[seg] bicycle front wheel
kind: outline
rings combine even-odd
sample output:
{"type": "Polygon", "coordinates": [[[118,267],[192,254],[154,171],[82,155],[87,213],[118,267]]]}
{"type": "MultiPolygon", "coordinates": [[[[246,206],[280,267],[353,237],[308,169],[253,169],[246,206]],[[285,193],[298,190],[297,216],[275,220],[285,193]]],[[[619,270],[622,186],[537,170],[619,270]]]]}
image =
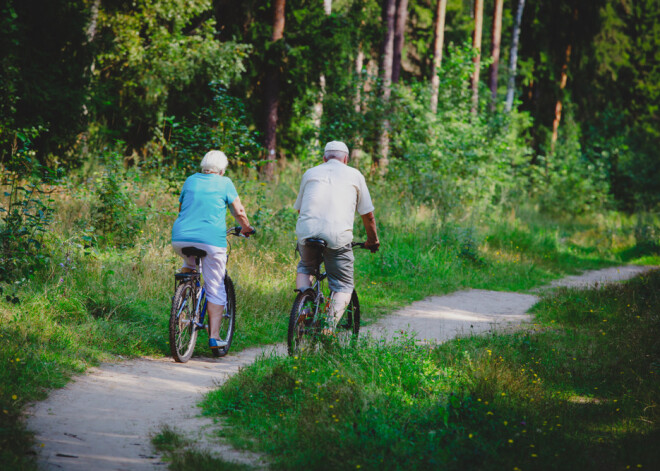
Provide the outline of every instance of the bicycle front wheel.
{"type": "Polygon", "coordinates": [[[192,356],[197,338],[196,317],[197,316],[193,293],[194,287],[190,281],[179,285],[176,289],[172,302],[169,326],[169,338],[170,350],[173,358],[178,362],[187,362],[192,356]]]}
{"type": "Polygon", "coordinates": [[[236,315],[236,299],[234,286],[232,280],[227,273],[224,280],[227,302],[221,320],[219,334],[220,332],[220,340],[227,342],[226,346],[219,348],[212,348],[213,356],[218,357],[225,356],[229,350],[232,342],[235,329],[236,315]]]}
{"type": "Polygon", "coordinates": [[[304,292],[298,294],[294,301],[290,315],[287,340],[288,342],[288,353],[292,356],[313,349],[315,341],[314,317],[315,311],[315,294],[313,290],[309,289],[304,292]]]}
{"type": "Polygon", "coordinates": [[[358,336],[360,327],[360,307],[357,292],[353,290],[350,301],[337,327],[338,333],[351,333],[354,339],[358,336]]]}

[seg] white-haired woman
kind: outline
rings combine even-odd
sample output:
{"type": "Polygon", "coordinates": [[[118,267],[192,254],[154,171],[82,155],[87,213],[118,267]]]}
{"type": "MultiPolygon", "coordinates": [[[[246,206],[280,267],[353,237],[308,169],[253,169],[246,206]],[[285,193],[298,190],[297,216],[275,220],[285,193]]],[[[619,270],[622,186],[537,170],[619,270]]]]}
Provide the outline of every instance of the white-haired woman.
{"type": "Polygon", "coordinates": [[[249,223],[244,207],[241,203],[236,190],[230,178],[223,176],[228,164],[227,156],[222,151],[210,151],[203,158],[201,164],[202,172],[191,175],[185,182],[180,196],[179,214],[172,228],[172,245],[175,252],[183,258],[182,273],[191,272],[196,268],[195,258],[183,255],[182,249],[191,245],[207,252],[202,265],[207,301],[207,309],[209,317],[209,347],[214,348],[222,348],[226,344],[219,339],[220,322],[226,303],[226,294],[224,284],[227,255],[226,224],[225,220],[227,206],[242,228],[242,234],[248,237],[253,230],[249,223]]]}

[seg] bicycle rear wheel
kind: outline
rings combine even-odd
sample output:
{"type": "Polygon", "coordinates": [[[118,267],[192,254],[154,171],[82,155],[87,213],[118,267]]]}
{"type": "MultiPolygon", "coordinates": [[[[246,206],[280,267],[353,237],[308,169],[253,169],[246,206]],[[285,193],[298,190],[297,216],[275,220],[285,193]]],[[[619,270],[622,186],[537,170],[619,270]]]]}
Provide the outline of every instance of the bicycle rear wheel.
{"type": "Polygon", "coordinates": [[[194,287],[192,282],[187,282],[179,285],[176,289],[172,302],[169,326],[169,338],[170,350],[173,358],[178,362],[187,362],[191,357],[193,353],[197,337],[196,318],[197,313],[194,305],[193,294],[194,287]]]}
{"type": "Polygon", "coordinates": [[[232,280],[227,273],[224,280],[227,302],[221,320],[220,331],[220,339],[228,343],[225,347],[211,349],[215,357],[220,357],[226,355],[230,348],[235,330],[236,304],[235,290],[232,280]]]}
{"type": "Polygon", "coordinates": [[[291,356],[312,350],[315,344],[314,314],[316,309],[315,302],[315,292],[310,289],[296,295],[290,315],[287,340],[288,346],[288,352],[291,356]]]}
{"type": "Polygon", "coordinates": [[[360,327],[360,307],[357,292],[353,290],[350,301],[337,327],[337,334],[351,334],[355,338],[358,336],[360,327]]]}

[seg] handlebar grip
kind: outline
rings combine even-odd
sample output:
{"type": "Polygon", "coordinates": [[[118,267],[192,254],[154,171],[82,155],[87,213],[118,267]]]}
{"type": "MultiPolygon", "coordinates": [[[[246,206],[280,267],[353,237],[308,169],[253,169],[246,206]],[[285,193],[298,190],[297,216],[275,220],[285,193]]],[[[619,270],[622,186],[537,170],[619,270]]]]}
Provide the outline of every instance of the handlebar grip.
{"type": "MultiPolygon", "coordinates": [[[[242,228],[241,226],[236,226],[233,231],[236,236],[237,234],[237,236],[241,234],[242,228]]],[[[252,231],[248,232],[247,234],[249,235],[253,235],[257,232],[255,228],[252,228],[252,231]]]]}

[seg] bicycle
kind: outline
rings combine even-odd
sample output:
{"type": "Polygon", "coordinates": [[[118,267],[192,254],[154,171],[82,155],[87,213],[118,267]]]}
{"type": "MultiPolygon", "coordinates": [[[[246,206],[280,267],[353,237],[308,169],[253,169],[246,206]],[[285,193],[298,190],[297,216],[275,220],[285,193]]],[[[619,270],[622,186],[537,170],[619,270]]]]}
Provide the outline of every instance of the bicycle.
{"type": "MultiPolygon", "coordinates": [[[[169,339],[170,351],[175,361],[185,363],[191,358],[194,350],[199,330],[204,330],[208,332],[209,326],[204,323],[207,307],[206,292],[201,279],[200,262],[208,253],[191,245],[182,249],[182,253],[187,256],[195,256],[196,271],[192,273],[175,273],[175,288],[170,315],[169,326],[169,339]]],[[[230,348],[235,330],[236,304],[234,285],[227,270],[225,274],[224,282],[227,298],[227,302],[221,319],[220,332],[220,339],[225,345],[221,347],[211,349],[214,357],[220,357],[226,355],[230,348]]],[[[237,226],[227,230],[227,235],[241,236],[241,227],[237,226]]],[[[228,240],[227,263],[231,249],[231,245],[228,240]]],[[[256,234],[255,229],[249,234],[256,234]]]]}
{"type": "MultiPolygon", "coordinates": [[[[323,286],[323,282],[327,277],[326,271],[322,272],[320,265],[312,275],[314,279],[312,287],[303,291],[296,289],[297,294],[290,313],[287,339],[289,356],[314,350],[320,333],[326,326],[326,317],[330,301],[329,290],[323,286]]],[[[335,335],[341,340],[350,336],[353,340],[358,337],[360,326],[360,308],[358,294],[354,288],[349,303],[335,331],[335,335]]],[[[327,244],[323,239],[306,239],[306,244],[323,249],[327,244]]],[[[350,246],[364,248],[364,242],[352,242],[350,246]]]]}

